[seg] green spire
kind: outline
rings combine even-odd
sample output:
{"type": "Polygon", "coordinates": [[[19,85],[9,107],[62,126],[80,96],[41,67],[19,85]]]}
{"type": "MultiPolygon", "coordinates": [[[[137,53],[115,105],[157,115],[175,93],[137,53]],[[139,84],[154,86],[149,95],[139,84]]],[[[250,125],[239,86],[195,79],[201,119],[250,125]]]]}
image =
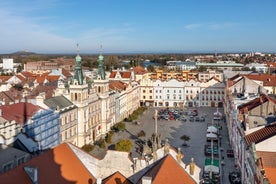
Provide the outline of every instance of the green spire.
{"type": "MultiPolygon", "coordinates": [[[[105,73],[103,65],[104,65],[104,58],[102,54],[102,51],[101,51],[100,55],[98,57],[98,77],[99,75],[101,79],[104,80],[105,80],[105,73]]],[[[102,50],[102,46],[101,45],[101,50],[102,50]]]]}
{"type": "Polygon", "coordinates": [[[77,48],[78,52],[77,56],[75,58],[76,63],[75,64],[74,79],[76,79],[77,80],[79,85],[82,85],[83,83],[83,79],[84,79],[82,71],[82,59],[80,55],[79,54],[79,44],[77,44],[77,48]]]}

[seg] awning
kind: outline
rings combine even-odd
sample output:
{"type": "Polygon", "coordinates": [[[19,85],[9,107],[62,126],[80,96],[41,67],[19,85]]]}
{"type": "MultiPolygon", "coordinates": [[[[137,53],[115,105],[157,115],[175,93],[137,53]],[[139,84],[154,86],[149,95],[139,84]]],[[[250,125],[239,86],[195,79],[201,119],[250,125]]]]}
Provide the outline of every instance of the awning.
{"type": "Polygon", "coordinates": [[[210,139],[217,139],[217,135],[213,133],[209,133],[205,135],[207,136],[206,137],[210,139]]]}
{"type": "Polygon", "coordinates": [[[213,162],[211,158],[206,158],[205,161],[204,171],[209,172],[210,172],[210,171],[219,173],[219,160],[217,159],[213,159],[213,162]]]}
{"type": "Polygon", "coordinates": [[[210,132],[217,133],[218,129],[214,126],[210,126],[207,128],[207,132],[210,132]]]}

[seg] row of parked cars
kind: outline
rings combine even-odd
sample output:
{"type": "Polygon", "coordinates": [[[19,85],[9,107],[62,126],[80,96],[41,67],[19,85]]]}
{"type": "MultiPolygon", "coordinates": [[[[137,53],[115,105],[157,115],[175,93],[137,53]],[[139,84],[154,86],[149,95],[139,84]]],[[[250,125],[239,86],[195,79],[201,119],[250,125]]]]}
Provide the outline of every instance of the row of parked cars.
{"type": "MultiPolygon", "coordinates": [[[[162,109],[158,111],[157,119],[160,120],[180,120],[185,122],[189,120],[190,121],[192,122],[196,121],[201,122],[205,121],[205,117],[203,116],[198,116],[198,112],[197,109],[192,110],[188,111],[186,111],[182,109],[173,109],[165,108],[167,109],[162,109]]],[[[154,119],[156,118],[154,117],[153,117],[154,119]]]]}

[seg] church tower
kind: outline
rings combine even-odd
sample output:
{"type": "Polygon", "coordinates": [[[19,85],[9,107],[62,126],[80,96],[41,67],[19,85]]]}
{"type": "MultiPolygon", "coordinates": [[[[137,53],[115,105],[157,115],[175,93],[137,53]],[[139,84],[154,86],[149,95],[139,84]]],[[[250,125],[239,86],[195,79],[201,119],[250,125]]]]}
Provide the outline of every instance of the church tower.
{"type": "Polygon", "coordinates": [[[97,76],[95,80],[94,79],[94,84],[96,91],[96,92],[99,97],[101,101],[102,116],[103,132],[106,133],[108,132],[113,125],[115,121],[115,103],[110,96],[109,85],[109,81],[110,80],[106,79],[106,76],[104,68],[104,58],[101,52],[100,55],[98,57],[98,67],[97,76]]]}
{"type": "MultiPolygon", "coordinates": [[[[75,66],[74,75],[69,82],[65,84],[65,88],[67,89],[65,93],[61,94],[68,98],[72,103],[78,107],[78,111],[77,116],[71,115],[67,118],[72,118],[76,119],[77,123],[77,130],[74,132],[67,132],[67,134],[76,134],[77,138],[77,146],[82,147],[83,145],[92,143],[98,138],[102,135],[101,112],[100,105],[101,107],[101,102],[96,92],[94,85],[87,82],[86,81],[83,75],[82,68],[82,59],[78,52],[75,58],[75,66]]],[[[67,123],[66,118],[61,122],[67,123]]],[[[78,49],[78,44],[77,47],[78,49]]]]}

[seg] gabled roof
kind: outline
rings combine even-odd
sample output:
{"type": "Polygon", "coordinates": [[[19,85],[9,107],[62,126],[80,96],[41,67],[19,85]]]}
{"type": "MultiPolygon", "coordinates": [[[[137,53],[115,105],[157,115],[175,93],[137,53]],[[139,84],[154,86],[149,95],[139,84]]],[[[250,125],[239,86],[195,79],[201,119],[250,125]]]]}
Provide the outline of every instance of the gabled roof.
{"type": "Polygon", "coordinates": [[[148,72],[144,69],[144,68],[140,66],[137,66],[133,68],[134,73],[137,74],[144,74],[148,72]]]}
{"type": "Polygon", "coordinates": [[[11,121],[13,120],[22,125],[24,125],[25,121],[32,117],[35,113],[41,109],[39,106],[26,102],[20,102],[18,103],[17,103],[9,105],[4,105],[0,106],[0,108],[2,111],[2,117],[9,121],[11,121]]]}
{"type": "Polygon", "coordinates": [[[271,124],[270,125],[260,129],[245,136],[245,139],[248,146],[251,146],[252,143],[256,143],[256,144],[261,142],[267,139],[276,135],[276,122],[271,124]]]}
{"type": "Polygon", "coordinates": [[[259,106],[263,103],[268,102],[266,101],[270,101],[275,104],[276,104],[276,100],[264,94],[261,94],[260,97],[254,99],[250,101],[239,106],[238,107],[240,113],[243,114],[246,112],[251,110],[257,107],[258,106],[259,106]]]}
{"type": "Polygon", "coordinates": [[[73,77],[72,76],[72,74],[67,70],[63,68],[62,69],[62,74],[67,78],[73,77]]]}
{"type": "Polygon", "coordinates": [[[276,174],[275,176],[276,170],[276,152],[257,151],[257,154],[259,158],[261,158],[263,166],[265,170],[266,175],[270,182],[271,183],[276,183],[276,174]]]}
{"type": "MultiPolygon", "coordinates": [[[[122,79],[123,78],[130,78],[131,76],[131,72],[129,71],[120,71],[119,73],[122,79]]],[[[115,78],[117,73],[117,71],[112,71],[110,74],[109,78],[115,78]]]]}
{"type": "Polygon", "coordinates": [[[113,90],[121,92],[121,91],[126,90],[127,84],[123,82],[119,81],[111,81],[109,84],[109,88],[113,90]]]}
{"type": "Polygon", "coordinates": [[[45,98],[47,99],[52,97],[53,96],[53,92],[57,87],[58,86],[54,86],[46,85],[48,86],[43,85],[39,85],[34,89],[33,89],[30,96],[36,96],[40,94],[41,93],[45,92],[45,98]]]}
{"type": "Polygon", "coordinates": [[[5,82],[9,80],[12,76],[0,76],[0,81],[4,83],[5,82]]]}
{"type": "Polygon", "coordinates": [[[62,95],[60,96],[53,97],[45,100],[44,99],[44,103],[50,108],[52,108],[56,109],[57,107],[57,106],[61,109],[63,109],[67,107],[69,107],[73,105],[74,105],[74,104],[62,95]]]}
{"type": "Polygon", "coordinates": [[[64,143],[26,162],[11,170],[0,175],[0,181],[5,181],[5,183],[14,184],[22,183],[26,184],[30,184],[32,183],[30,179],[24,170],[24,166],[29,166],[36,167],[38,171],[38,184],[56,184],[60,183],[65,184],[83,184],[90,183],[94,184],[96,180],[92,174],[91,175],[71,149],[67,143],[64,143]]]}
{"type": "Polygon", "coordinates": [[[116,172],[103,180],[102,183],[103,184],[131,184],[133,183],[129,180],[123,175],[118,171],[116,172]]]}
{"type": "Polygon", "coordinates": [[[245,74],[242,76],[245,76],[250,79],[253,80],[261,81],[263,82],[263,86],[276,86],[276,75],[264,74],[259,75],[261,74],[245,74]]]}
{"type": "MultiPolygon", "coordinates": [[[[195,180],[184,170],[170,154],[167,155],[155,163],[155,165],[147,172],[142,176],[146,176],[152,178],[152,183],[155,184],[167,184],[171,183],[192,184],[196,184],[195,180]]],[[[141,183],[141,178],[138,183],[141,183]]]]}

